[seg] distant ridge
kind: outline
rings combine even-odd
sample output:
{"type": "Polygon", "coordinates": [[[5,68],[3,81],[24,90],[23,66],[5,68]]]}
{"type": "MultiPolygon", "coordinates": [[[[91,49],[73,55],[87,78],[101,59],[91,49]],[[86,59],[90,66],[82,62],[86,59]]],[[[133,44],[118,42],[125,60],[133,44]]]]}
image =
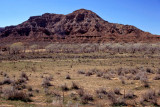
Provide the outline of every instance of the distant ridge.
{"type": "Polygon", "coordinates": [[[111,23],[102,19],[102,18],[95,13],[89,10],[84,9],[80,9],[66,15],[58,14],[54,14],[46,13],[41,16],[33,16],[31,17],[26,21],[16,26],[11,26],[3,28],[0,28],[0,41],[3,42],[23,41],[27,42],[36,41],[49,41],[56,42],[75,43],[87,43],[94,42],[98,43],[103,42],[108,42],[112,41],[117,42],[157,42],[160,40],[160,36],[156,35],[152,35],[151,33],[145,32],[133,26],[111,23]]]}
{"type": "Polygon", "coordinates": [[[0,31],[1,33],[4,29],[5,28],[0,27],[0,31]]]}

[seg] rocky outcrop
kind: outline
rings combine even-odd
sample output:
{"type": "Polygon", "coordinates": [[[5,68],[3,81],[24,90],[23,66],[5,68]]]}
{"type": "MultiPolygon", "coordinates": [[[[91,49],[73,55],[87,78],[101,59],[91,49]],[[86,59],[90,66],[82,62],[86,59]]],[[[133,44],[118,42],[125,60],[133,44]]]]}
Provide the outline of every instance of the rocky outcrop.
{"type": "Polygon", "coordinates": [[[16,26],[11,26],[4,28],[6,29],[1,30],[0,36],[0,40],[3,41],[17,40],[20,41],[43,41],[64,42],[104,42],[111,41],[120,42],[124,42],[153,41],[159,41],[159,36],[153,35],[149,33],[143,31],[133,26],[120,24],[110,23],[109,22],[104,20],[95,13],[89,10],[81,9],[77,10],[72,13],[66,15],[58,14],[54,14],[46,13],[41,16],[35,16],[31,17],[26,21],[16,26]]]}

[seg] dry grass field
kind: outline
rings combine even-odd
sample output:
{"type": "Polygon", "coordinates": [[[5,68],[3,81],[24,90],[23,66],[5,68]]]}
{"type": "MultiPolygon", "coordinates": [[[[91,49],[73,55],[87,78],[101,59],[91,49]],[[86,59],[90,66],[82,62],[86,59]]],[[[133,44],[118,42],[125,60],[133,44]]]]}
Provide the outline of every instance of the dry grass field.
{"type": "Polygon", "coordinates": [[[1,93],[0,102],[0,106],[5,107],[5,106],[26,107],[57,107],[97,107],[120,106],[125,106],[134,107],[147,106],[152,107],[160,105],[160,74],[159,67],[160,63],[159,60],[160,56],[158,54],[154,54],[144,55],[136,53],[136,54],[123,53],[119,54],[113,54],[107,53],[96,52],[92,53],[74,54],[64,53],[60,53],[54,54],[55,58],[40,58],[30,59],[8,60],[2,60],[0,63],[0,95],[1,93]],[[68,57],[61,58],[66,55],[68,57]]]}

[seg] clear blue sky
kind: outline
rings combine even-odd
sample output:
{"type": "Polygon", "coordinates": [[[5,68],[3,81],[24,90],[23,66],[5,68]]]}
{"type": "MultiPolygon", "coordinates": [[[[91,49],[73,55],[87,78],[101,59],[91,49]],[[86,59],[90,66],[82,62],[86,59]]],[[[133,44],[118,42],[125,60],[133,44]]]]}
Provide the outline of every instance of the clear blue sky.
{"type": "Polygon", "coordinates": [[[75,10],[82,8],[84,8],[96,12],[99,16],[108,21],[111,22],[123,24],[133,25],[145,31],[150,32],[154,34],[159,34],[160,36],[160,0],[1,0],[0,3],[0,27],[1,27],[20,24],[21,22],[25,21],[31,16],[42,15],[40,14],[47,13],[68,14],[75,10]]]}

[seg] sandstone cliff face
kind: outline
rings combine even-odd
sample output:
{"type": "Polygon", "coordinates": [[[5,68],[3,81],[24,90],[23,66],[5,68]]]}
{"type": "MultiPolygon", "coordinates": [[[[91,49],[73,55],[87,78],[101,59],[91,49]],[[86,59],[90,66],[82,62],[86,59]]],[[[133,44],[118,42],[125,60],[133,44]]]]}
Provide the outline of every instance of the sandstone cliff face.
{"type": "Polygon", "coordinates": [[[122,42],[127,42],[148,41],[155,41],[159,40],[159,36],[155,36],[149,33],[143,31],[133,26],[127,25],[118,24],[110,23],[104,20],[95,13],[89,10],[81,9],[77,10],[72,13],[66,15],[58,14],[52,14],[48,13],[44,14],[41,16],[35,16],[31,17],[26,21],[16,26],[9,26],[2,30],[0,30],[0,40],[3,41],[14,41],[12,40],[19,41],[44,41],[63,42],[79,42],[77,43],[86,42],[105,42],[109,41],[122,42]]]}

